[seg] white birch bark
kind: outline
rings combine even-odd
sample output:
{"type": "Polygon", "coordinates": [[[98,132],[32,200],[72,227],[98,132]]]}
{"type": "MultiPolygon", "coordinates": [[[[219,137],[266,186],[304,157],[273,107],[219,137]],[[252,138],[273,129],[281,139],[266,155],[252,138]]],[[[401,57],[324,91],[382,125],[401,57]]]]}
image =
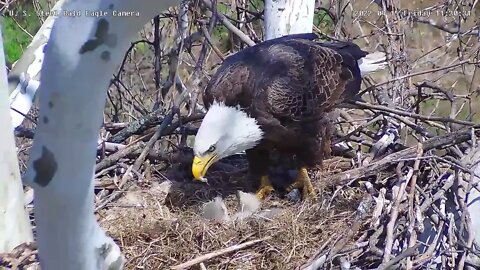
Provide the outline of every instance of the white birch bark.
{"type": "Polygon", "coordinates": [[[124,260],[118,246],[108,237],[95,220],[94,211],[93,181],[97,142],[109,82],[112,75],[117,69],[125,52],[134,36],[148,20],[158,13],[172,5],[178,4],[176,0],[145,0],[140,2],[132,0],[92,0],[88,1],[67,1],[62,8],[68,11],[80,11],[80,16],[59,16],[54,23],[46,49],[39,92],[39,119],[25,179],[35,190],[34,210],[37,234],[37,244],[42,269],[89,269],[122,269],[124,260]],[[85,15],[85,11],[108,11],[109,15],[97,17],[85,15]],[[130,16],[108,16],[119,11],[133,11],[130,16]]]}
{"type": "MultiPolygon", "coordinates": [[[[7,74],[4,67],[0,71],[0,123],[3,123],[0,129],[0,226],[0,253],[10,252],[14,248],[22,243],[32,241],[33,239],[30,223],[27,213],[24,206],[24,197],[17,156],[14,137],[9,112],[7,74]]],[[[1,32],[2,27],[0,22],[0,66],[5,67],[5,62],[3,43],[1,32]]]]}
{"type": "Polygon", "coordinates": [[[11,109],[10,113],[12,120],[12,124],[14,128],[18,127],[23,121],[25,117],[24,117],[30,110],[37,90],[39,85],[41,68],[44,57],[43,49],[49,38],[51,29],[56,17],[51,15],[60,14],[64,0],[59,0],[54,6],[50,12],[51,16],[49,16],[35,35],[32,41],[19,60],[15,62],[8,76],[10,80],[9,85],[9,97],[11,109]]]}
{"type": "Polygon", "coordinates": [[[265,15],[265,40],[267,40],[283,36],[288,34],[307,33],[312,33],[315,4],[315,0],[265,0],[264,17],[265,15]]]}

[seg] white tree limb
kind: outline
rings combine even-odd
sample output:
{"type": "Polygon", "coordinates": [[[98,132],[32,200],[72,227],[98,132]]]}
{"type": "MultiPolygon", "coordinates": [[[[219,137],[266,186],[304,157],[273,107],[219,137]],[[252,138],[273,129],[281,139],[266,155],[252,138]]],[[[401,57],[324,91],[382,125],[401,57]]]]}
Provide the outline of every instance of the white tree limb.
{"type": "Polygon", "coordinates": [[[265,7],[264,11],[265,15],[265,40],[267,40],[283,36],[289,34],[308,33],[312,32],[315,4],[315,0],[265,0],[265,7]]]}
{"type": "Polygon", "coordinates": [[[35,190],[34,208],[40,262],[42,269],[89,269],[122,269],[124,260],[118,247],[111,238],[107,237],[96,221],[94,216],[93,181],[97,142],[99,131],[101,125],[107,90],[111,76],[119,66],[123,55],[134,36],[148,20],[158,13],[172,5],[179,4],[174,0],[157,1],[153,0],[136,1],[130,0],[92,0],[88,1],[68,1],[63,5],[64,10],[81,12],[81,16],[59,16],[54,23],[46,49],[39,92],[39,119],[25,179],[35,190]],[[97,17],[84,15],[86,11],[107,12],[107,15],[97,17]],[[122,11],[133,12],[127,16],[110,16],[122,11]]]}
{"type": "MultiPolygon", "coordinates": [[[[21,243],[33,241],[33,238],[30,223],[24,204],[23,189],[20,174],[14,138],[9,111],[7,75],[5,68],[0,69],[0,122],[3,126],[0,129],[0,253],[9,252],[21,243]]],[[[3,43],[1,32],[2,27],[0,27],[0,66],[5,67],[5,62],[3,43]]]]}
{"type": "MultiPolygon", "coordinates": [[[[9,99],[10,101],[12,122],[14,129],[23,123],[24,117],[30,110],[37,90],[39,85],[41,68],[44,57],[44,47],[49,38],[51,29],[56,18],[56,16],[49,16],[35,35],[31,43],[27,48],[20,59],[14,63],[13,67],[9,74],[9,90],[10,94],[9,99]]],[[[52,9],[50,14],[60,14],[64,0],[59,0],[52,9]]]]}

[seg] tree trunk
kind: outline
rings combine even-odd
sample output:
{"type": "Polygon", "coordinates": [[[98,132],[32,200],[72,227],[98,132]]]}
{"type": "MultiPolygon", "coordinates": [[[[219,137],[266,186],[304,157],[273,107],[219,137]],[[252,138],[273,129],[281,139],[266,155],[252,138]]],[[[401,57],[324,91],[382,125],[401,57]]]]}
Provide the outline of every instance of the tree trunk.
{"type": "Polygon", "coordinates": [[[312,31],[315,4],[315,0],[265,0],[265,7],[264,11],[265,21],[265,40],[268,40],[290,34],[305,33],[311,33],[312,31]]]}
{"type": "Polygon", "coordinates": [[[134,11],[126,16],[87,16],[83,13],[59,16],[55,21],[45,53],[39,90],[39,118],[33,145],[30,152],[30,159],[24,181],[34,188],[35,194],[34,210],[37,234],[37,244],[42,269],[122,269],[124,259],[117,245],[99,226],[94,217],[94,185],[93,180],[98,134],[102,122],[107,90],[112,74],[118,69],[123,56],[131,41],[142,27],[159,12],[179,2],[174,0],[144,0],[140,5],[137,1],[103,0],[67,1],[62,8],[67,11],[101,11],[111,13],[134,11]]]}
{"type": "MultiPolygon", "coordinates": [[[[0,128],[0,221],[0,253],[9,252],[18,245],[25,242],[29,242],[33,240],[31,228],[28,216],[24,206],[24,201],[23,188],[21,180],[12,125],[11,127],[10,109],[8,99],[8,89],[6,69],[2,68],[0,71],[0,123],[2,123],[2,128],[0,128]]],[[[6,66],[4,54],[3,41],[1,31],[2,27],[0,27],[0,66],[4,67],[6,66]]]]}
{"type": "MultiPolygon", "coordinates": [[[[44,56],[44,48],[49,38],[51,29],[55,20],[56,16],[49,16],[35,35],[31,43],[24,52],[22,56],[18,61],[14,63],[13,67],[8,76],[9,78],[9,95],[11,109],[10,113],[12,118],[12,122],[14,129],[23,123],[24,117],[30,110],[37,90],[39,85],[40,73],[44,56]]],[[[52,15],[56,11],[60,12],[60,9],[63,4],[64,0],[59,0],[52,9],[51,13],[52,15]]]]}

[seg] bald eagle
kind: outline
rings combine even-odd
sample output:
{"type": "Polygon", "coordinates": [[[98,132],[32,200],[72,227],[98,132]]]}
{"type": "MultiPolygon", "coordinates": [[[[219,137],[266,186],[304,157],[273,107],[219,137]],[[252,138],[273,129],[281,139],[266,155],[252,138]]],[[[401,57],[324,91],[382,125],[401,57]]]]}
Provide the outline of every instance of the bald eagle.
{"type": "Polygon", "coordinates": [[[369,54],[350,42],[317,42],[315,33],[289,35],[265,41],[244,49],[226,58],[208,83],[203,94],[203,101],[207,111],[196,135],[193,148],[194,154],[192,172],[195,180],[206,181],[205,174],[211,165],[222,158],[245,151],[247,157],[250,176],[260,183],[256,194],[260,198],[275,190],[268,178],[271,151],[274,149],[284,155],[294,156],[297,161],[298,177],[287,190],[294,188],[302,188],[304,197],[310,195],[314,197],[315,193],[306,169],[320,163],[326,148],[321,145],[327,141],[325,130],[325,115],[330,112],[340,103],[357,95],[360,89],[362,76],[385,67],[385,54],[380,52],[369,54]]]}

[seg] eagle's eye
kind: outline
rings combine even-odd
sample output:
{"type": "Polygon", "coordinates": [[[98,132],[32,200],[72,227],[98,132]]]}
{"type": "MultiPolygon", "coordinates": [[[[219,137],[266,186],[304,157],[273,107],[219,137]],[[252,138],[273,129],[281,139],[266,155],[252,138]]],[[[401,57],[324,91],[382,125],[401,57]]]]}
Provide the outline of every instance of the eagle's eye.
{"type": "Polygon", "coordinates": [[[215,145],[211,145],[208,149],[207,152],[210,153],[214,152],[216,148],[215,149],[215,145]]]}

